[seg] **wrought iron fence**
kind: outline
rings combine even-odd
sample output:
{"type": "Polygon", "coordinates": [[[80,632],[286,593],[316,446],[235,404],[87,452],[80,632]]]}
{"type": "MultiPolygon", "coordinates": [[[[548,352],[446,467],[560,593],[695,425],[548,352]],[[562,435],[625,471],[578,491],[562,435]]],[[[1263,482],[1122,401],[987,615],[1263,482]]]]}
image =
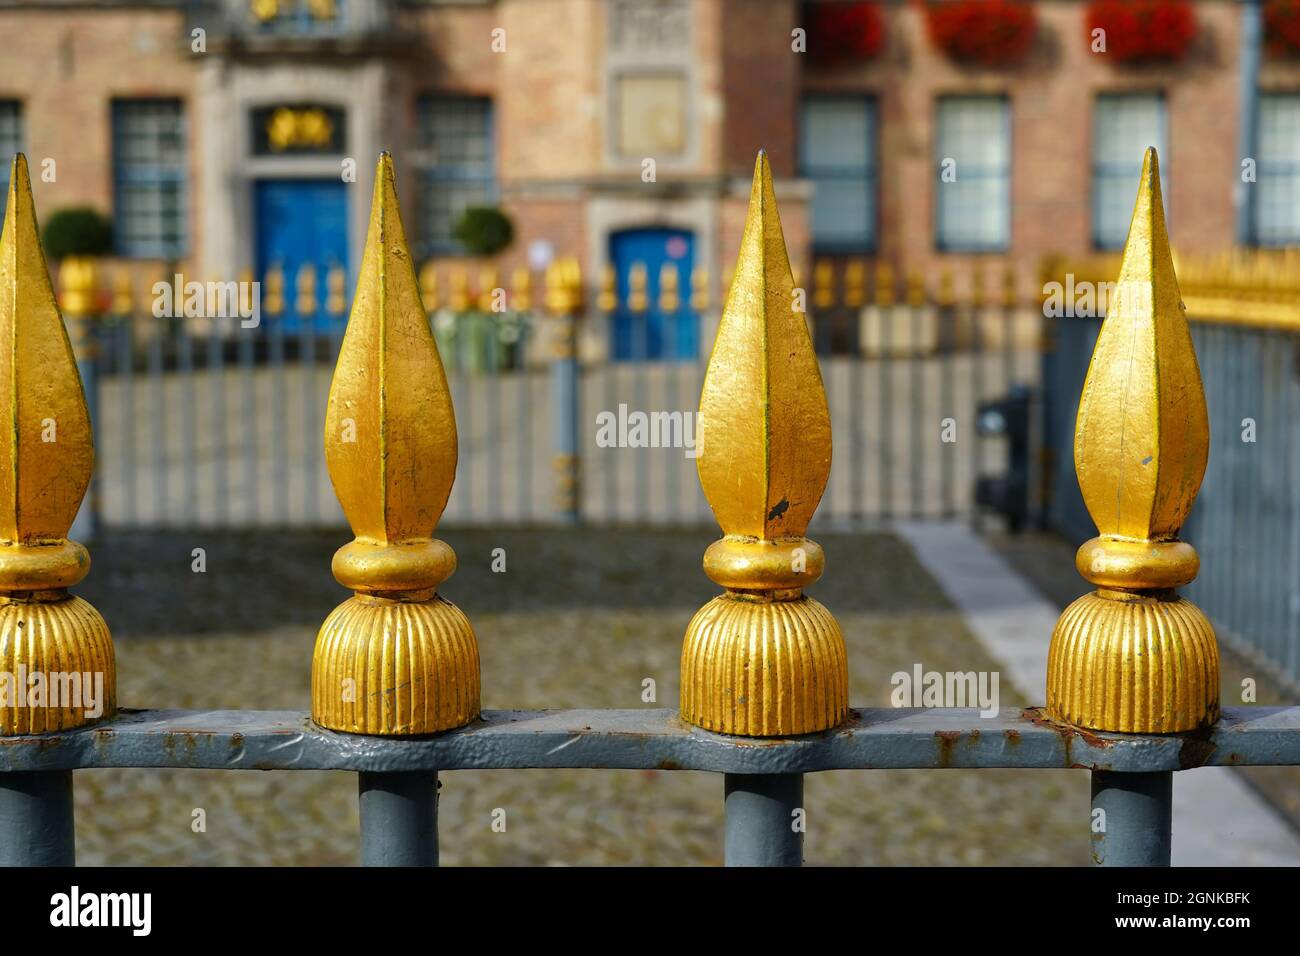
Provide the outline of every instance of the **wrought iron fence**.
{"type": "MultiPolygon", "coordinates": [[[[503,283],[495,269],[429,262],[419,272],[422,295],[458,409],[461,478],[448,504],[447,519],[457,524],[580,521],[597,524],[707,524],[711,515],[696,482],[696,406],[726,286],[695,269],[689,294],[633,265],[631,282],[618,287],[611,267],[590,282],[565,258],[541,275],[518,269],[503,283]]],[[[125,271],[116,274],[106,313],[87,327],[99,349],[83,366],[101,455],[89,504],[95,521],[113,528],[339,526],[343,519],[326,483],[319,441],[322,409],[345,327],[343,268],[329,270],[326,295],[318,297],[316,269],[306,264],[285,291],[286,278],[275,265],[263,276],[260,313],[254,322],[234,315],[184,314],[186,277],[156,278],[146,295],[125,271]],[[172,313],[157,316],[160,287],[172,313]]],[[[805,305],[839,442],[820,521],[843,526],[899,517],[962,517],[974,514],[979,475],[1006,471],[1007,436],[980,429],[980,409],[1021,389],[1036,415],[1040,369],[1038,300],[1017,287],[1010,262],[998,267],[999,296],[986,296],[982,272],[959,291],[947,272],[929,290],[915,273],[902,282],[882,263],[867,282],[865,262],[817,260],[805,305]]],[[[1019,524],[1040,507],[1031,481],[1007,512],[1019,524]]]]}
{"type": "MultiPolygon", "coordinates": [[[[436,863],[436,774],[462,768],[604,767],[708,770],[725,775],[726,859],[731,864],[799,864],[804,774],[831,769],[1070,767],[1092,770],[1092,857],[1098,865],[1169,864],[1173,773],[1196,766],[1300,764],[1300,707],[1219,709],[1217,645],[1199,610],[1172,590],[1196,576],[1196,552],[1175,537],[1198,488],[1208,436],[1200,381],[1168,254],[1154,155],[1144,168],[1124,276],[1152,291],[1153,309],[1111,312],[1083,389],[1079,462],[1086,499],[1100,531],[1080,571],[1099,588],[1067,610],[1052,637],[1046,707],[1004,711],[991,721],[963,709],[849,709],[843,639],[832,613],[802,592],[823,573],[822,549],[804,536],[829,478],[832,419],[805,319],[798,311],[767,160],[760,154],[735,281],[743,287],[724,312],[699,404],[710,431],[699,458],[700,480],[725,534],[705,554],[705,571],[724,591],[695,615],[683,645],[681,710],[480,712],[477,644],[469,620],[436,592],[455,567],[452,550],[432,537],[455,477],[456,422],[452,396],[419,295],[398,214],[391,160],[380,158],[366,251],[324,414],[325,463],[355,537],[333,559],[335,577],[355,592],[322,625],[313,661],[312,713],[116,711],[112,641],[104,618],[66,590],[86,574],[86,551],[65,537],[91,473],[90,420],[41,254],[25,159],[16,159],[0,247],[0,380],[13,427],[0,434],[0,451],[12,465],[0,480],[0,661],[6,673],[99,674],[106,685],[106,713],[92,718],[70,703],[28,698],[0,708],[0,863],[73,863],[72,771],[100,767],[202,767],[226,769],[346,769],[359,773],[363,862],[374,864],[436,863]],[[43,441],[53,419],[59,440],[43,441]]],[[[557,393],[576,385],[576,344],[571,323],[560,328],[557,393]]],[[[562,268],[547,291],[561,317],[576,314],[577,288],[562,268]]]]}

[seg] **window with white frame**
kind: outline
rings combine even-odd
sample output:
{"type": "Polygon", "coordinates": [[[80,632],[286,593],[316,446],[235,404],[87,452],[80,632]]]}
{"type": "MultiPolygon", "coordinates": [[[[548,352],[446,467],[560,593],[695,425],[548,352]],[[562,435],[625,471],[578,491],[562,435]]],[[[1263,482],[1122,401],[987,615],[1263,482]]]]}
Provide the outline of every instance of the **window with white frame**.
{"type": "Polygon", "coordinates": [[[1252,186],[1253,236],[1256,244],[1270,246],[1300,244],[1300,93],[1265,93],[1260,96],[1256,156],[1256,183],[1252,186]]]}
{"type": "Polygon", "coordinates": [[[1118,249],[1124,247],[1133,213],[1137,184],[1141,174],[1146,148],[1155,146],[1161,159],[1162,191],[1168,196],[1168,154],[1166,148],[1166,114],[1163,96],[1158,93],[1136,93],[1132,94],[1103,94],[1096,97],[1094,114],[1092,176],[1093,242],[1098,249],[1118,249]]]}
{"type": "Polygon", "coordinates": [[[11,166],[16,153],[23,149],[22,111],[20,102],[15,100],[0,100],[0,189],[0,214],[6,208],[11,166]]]}
{"type": "Polygon", "coordinates": [[[416,160],[420,184],[418,237],[420,250],[425,255],[461,251],[453,235],[454,226],[467,207],[490,204],[497,197],[494,169],[491,101],[485,98],[428,96],[419,101],[416,160]]]}
{"type": "Polygon", "coordinates": [[[811,209],[811,231],[814,248],[820,251],[845,252],[870,251],[875,248],[877,223],[876,108],[874,99],[858,96],[818,96],[805,98],[802,102],[799,137],[799,165],[801,175],[811,181],[814,187],[811,209]]]}
{"type": "Polygon", "coordinates": [[[940,98],[938,105],[936,140],[936,246],[943,251],[978,252],[1005,250],[1010,245],[1011,200],[1011,178],[1010,105],[1003,96],[953,96],[940,98]]]}
{"type": "Polygon", "coordinates": [[[129,257],[174,258],[184,255],[188,247],[189,213],[187,126],[182,102],[169,99],[115,100],[112,105],[114,200],[114,233],[118,254],[129,257]]]}

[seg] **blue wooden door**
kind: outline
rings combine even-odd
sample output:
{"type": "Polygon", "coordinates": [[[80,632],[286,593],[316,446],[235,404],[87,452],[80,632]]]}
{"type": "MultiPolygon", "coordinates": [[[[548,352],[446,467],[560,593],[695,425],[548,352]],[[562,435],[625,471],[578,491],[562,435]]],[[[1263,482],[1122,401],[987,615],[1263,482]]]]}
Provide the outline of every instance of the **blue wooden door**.
{"type": "MultiPolygon", "coordinates": [[[[333,322],[341,322],[344,317],[331,317],[325,312],[326,280],[329,269],[339,264],[349,271],[347,231],[347,186],[340,180],[313,180],[278,179],[257,181],[255,186],[256,256],[257,278],[262,279],[273,264],[283,269],[285,284],[285,311],[279,319],[286,334],[298,333],[302,327],[302,317],[295,311],[296,280],[300,267],[307,262],[315,265],[318,308],[313,323],[315,329],[325,333],[333,322]]],[[[351,289],[350,280],[345,287],[351,289]]]]}
{"type": "Polygon", "coordinates": [[[655,360],[694,360],[698,355],[698,318],[690,306],[691,276],[694,260],[694,237],[690,231],[659,228],[625,230],[613,233],[610,238],[610,256],[616,275],[618,305],[613,324],[613,358],[620,361],[655,360]],[[643,313],[634,313],[626,307],[632,269],[639,264],[645,268],[648,309],[643,313]],[[671,264],[677,272],[679,308],[670,315],[660,309],[660,283],[664,264],[671,264]]]}

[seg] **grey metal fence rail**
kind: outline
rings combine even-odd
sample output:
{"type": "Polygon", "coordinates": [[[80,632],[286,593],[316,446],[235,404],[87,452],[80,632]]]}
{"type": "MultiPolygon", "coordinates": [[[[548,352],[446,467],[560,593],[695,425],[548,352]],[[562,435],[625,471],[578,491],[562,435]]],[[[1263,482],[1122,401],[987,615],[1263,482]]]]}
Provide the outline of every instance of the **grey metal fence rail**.
{"type": "Polygon", "coordinates": [[[1093,835],[1093,860],[1106,865],[1167,865],[1169,851],[1168,782],[1175,772],[1206,766],[1300,765],[1300,707],[1228,709],[1211,731],[1184,735],[1131,735],[1088,732],[1051,722],[1040,710],[1005,710],[991,720],[974,710],[855,709],[833,732],[783,739],[746,740],[701,730],[682,721],[675,710],[488,711],[468,727],[420,739],[388,739],[330,732],[315,724],[308,713],[276,711],[129,711],[104,725],[59,734],[6,738],[0,750],[0,866],[73,864],[72,772],[107,767],[239,770],[345,770],[359,773],[363,863],[370,865],[427,865],[437,863],[437,773],[471,769],[639,769],[707,771],[725,775],[726,861],[729,865],[799,865],[803,833],[792,826],[793,812],[803,807],[802,774],[835,770],[966,769],[1087,769],[1093,771],[1093,808],[1108,809],[1109,828],[1093,835]]]}

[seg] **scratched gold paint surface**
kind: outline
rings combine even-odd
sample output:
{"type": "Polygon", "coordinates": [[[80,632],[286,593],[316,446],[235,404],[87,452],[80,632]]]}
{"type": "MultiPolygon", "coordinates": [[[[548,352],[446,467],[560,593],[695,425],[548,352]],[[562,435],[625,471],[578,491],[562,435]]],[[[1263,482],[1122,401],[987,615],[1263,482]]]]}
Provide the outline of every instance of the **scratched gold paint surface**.
{"type": "Polygon", "coordinates": [[[457,431],[449,388],[422,302],[415,270],[408,249],[398,208],[392,160],[385,154],[378,164],[372,202],[372,213],[353,305],[330,390],[325,426],[325,459],[340,504],[357,537],[387,544],[431,537],[445,507],[454,480],[457,461],[457,431]]]}
{"type": "Polygon", "coordinates": [[[701,443],[697,463],[701,484],[725,535],[705,552],[705,572],[726,591],[698,611],[687,627],[681,658],[681,717],[716,733],[761,737],[814,733],[834,727],[847,716],[847,661],[841,628],[827,609],[801,591],[821,575],[824,559],[820,547],[803,536],[825,489],[831,458],[831,432],[825,392],[804,313],[796,308],[796,290],[783,237],[768,157],[762,152],[757,159],[749,207],[738,259],[706,374],[700,403],[701,443]]]}
{"type": "Polygon", "coordinates": [[[700,403],[703,446],[696,460],[702,488],[724,533],[770,539],[804,534],[825,489],[831,462],[831,428],[826,396],[808,330],[806,313],[795,311],[794,284],[776,202],[769,161],[765,153],[758,157],[740,252],[705,377],[700,403]]]}
{"type": "Polygon", "coordinates": [[[1175,274],[1167,235],[1156,152],[1148,149],[1130,231],[1117,283],[1118,301],[1103,324],[1084,385],[1076,424],[1075,463],[1083,498],[1101,534],[1144,540],[1173,537],[1184,523],[1198,491],[1207,463],[1209,436],[1207,411],[1199,370],[1175,274]]]}
{"type": "Polygon", "coordinates": [[[1097,730],[1134,733],[1167,733],[1193,730],[1214,722],[1219,716],[1219,658],[1213,627],[1196,605],[1176,595],[1174,588],[1195,578],[1200,562],[1193,548],[1176,537],[1192,506],[1206,467],[1210,436],[1203,388],[1169,248],[1156,151],[1148,149],[1117,285],[1118,299],[1110,301],[1084,385],[1075,432],[1075,465],[1084,500],[1101,534],[1079,548],[1077,567],[1099,589],[1076,600],[1060,617],[1052,637],[1048,660],[1047,711],[1054,719],[1097,730]]]}
{"type": "Polygon", "coordinates": [[[14,675],[21,667],[29,674],[79,673],[103,676],[103,714],[87,718],[85,701],[48,701],[45,706],[30,706],[25,698],[12,699],[0,708],[0,736],[70,729],[110,717],[115,713],[115,663],[111,635],[101,615],[89,603],[68,594],[65,589],[83,579],[90,566],[86,550],[66,537],[90,480],[94,456],[89,416],[69,337],[58,309],[41,245],[26,158],[20,153],[13,159],[3,228],[0,232],[0,455],[0,670],[14,675]]]}
{"type": "Polygon", "coordinates": [[[479,655],[473,628],[461,610],[434,591],[455,569],[454,552],[432,536],[445,507],[455,476],[458,436],[451,398],[402,227],[391,158],[384,153],[377,164],[370,222],[355,297],[330,389],[324,436],[326,464],[337,495],[356,538],[334,555],[335,578],[357,592],[326,619],[317,637],[312,670],[313,719],[323,727],[352,733],[382,735],[426,734],[463,725],[478,717],[480,696],[479,655]]]}

